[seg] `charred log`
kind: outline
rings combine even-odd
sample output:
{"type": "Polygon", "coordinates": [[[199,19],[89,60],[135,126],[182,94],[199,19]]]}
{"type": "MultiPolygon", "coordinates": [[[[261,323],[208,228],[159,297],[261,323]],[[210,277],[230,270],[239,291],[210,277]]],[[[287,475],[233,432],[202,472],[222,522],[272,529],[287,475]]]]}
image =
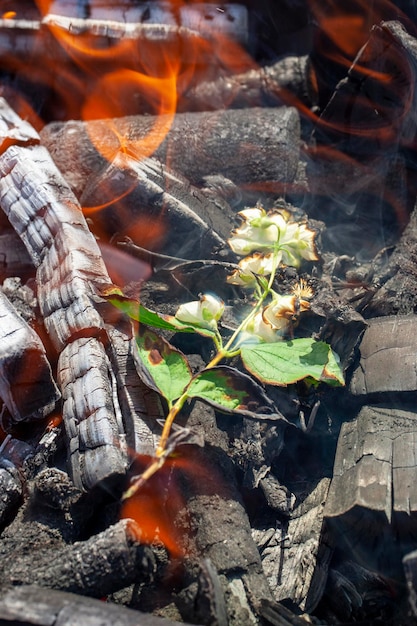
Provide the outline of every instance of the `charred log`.
{"type": "Polygon", "coordinates": [[[98,175],[107,164],[107,157],[111,157],[125,147],[140,156],[140,142],[151,133],[159,133],[158,146],[153,156],[194,183],[199,185],[206,176],[219,173],[237,183],[256,183],[269,182],[275,186],[275,191],[282,191],[295,182],[299,163],[300,124],[297,110],[290,108],[264,109],[260,108],[204,113],[177,114],[165,138],[168,119],[160,117],[155,127],[156,118],[146,116],[135,116],[113,120],[109,125],[107,121],[54,123],[47,126],[41,131],[42,143],[49,149],[54,160],[78,197],[82,194],[91,175],[98,175]],[[126,137],[125,146],[120,146],[119,137],[126,137]]]}

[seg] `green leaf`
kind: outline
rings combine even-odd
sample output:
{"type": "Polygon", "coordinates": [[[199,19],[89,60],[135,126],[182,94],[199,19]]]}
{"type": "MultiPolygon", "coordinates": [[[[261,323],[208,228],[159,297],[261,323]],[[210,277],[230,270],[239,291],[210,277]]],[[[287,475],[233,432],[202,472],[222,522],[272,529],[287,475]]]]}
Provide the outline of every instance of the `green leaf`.
{"type": "Polygon", "coordinates": [[[216,335],[215,331],[188,323],[181,322],[175,316],[159,314],[146,308],[137,300],[128,298],[112,292],[110,295],[101,295],[117,308],[126,314],[132,319],[148,326],[178,332],[198,333],[200,335],[212,338],[216,335]]]}
{"type": "Polygon", "coordinates": [[[139,366],[140,372],[144,382],[157,391],[171,403],[182,395],[185,388],[189,383],[192,377],[188,363],[184,355],[169,344],[166,340],[149,330],[142,330],[136,340],[138,348],[139,366]]]}
{"type": "Polygon", "coordinates": [[[188,397],[198,398],[225,412],[235,412],[256,419],[285,419],[277,410],[261,386],[249,376],[229,366],[217,366],[203,371],[194,376],[187,390],[188,397]]]}
{"type": "Polygon", "coordinates": [[[299,338],[291,341],[272,343],[267,343],[243,346],[241,350],[241,357],[246,369],[263,382],[274,385],[287,385],[307,377],[333,384],[344,385],[344,380],[337,356],[328,344],[309,338],[299,338]]]}

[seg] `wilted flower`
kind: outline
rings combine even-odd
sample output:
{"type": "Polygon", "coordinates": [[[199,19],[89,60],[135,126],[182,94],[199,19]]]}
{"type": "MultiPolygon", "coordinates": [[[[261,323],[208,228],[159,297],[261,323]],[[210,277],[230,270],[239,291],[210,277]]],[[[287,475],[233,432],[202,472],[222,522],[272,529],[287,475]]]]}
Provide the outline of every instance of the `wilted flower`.
{"type": "Polygon", "coordinates": [[[262,309],[252,318],[248,322],[245,326],[240,337],[240,344],[249,343],[257,343],[261,342],[270,343],[283,340],[269,322],[264,319],[262,309]]]}
{"type": "Polygon", "coordinates": [[[266,212],[261,206],[245,209],[238,214],[244,218],[244,223],[238,228],[233,231],[232,236],[228,241],[229,245],[236,254],[244,256],[254,251],[261,251],[265,253],[271,253],[278,250],[282,253],[279,262],[296,267],[300,265],[302,259],[311,260],[318,260],[314,242],[315,232],[309,229],[305,223],[292,222],[288,221],[289,214],[282,212],[266,212]]]}
{"type": "Polygon", "coordinates": [[[311,288],[307,287],[303,281],[293,290],[293,294],[287,295],[283,295],[275,294],[274,298],[270,304],[263,309],[263,320],[268,323],[277,331],[285,333],[291,324],[296,321],[299,315],[310,308],[309,302],[305,298],[313,296],[311,288]]]}
{"type": "MultiPolygon", "coordinates": [[[[272,272],[274,257],[275,256],[271,253],[264,255],[256,251],[253,255],[246,257],[239,262],[239,269],[236,269],[227,279],[227,283],[248,287],[252,287],[256,282],[256,276],[269,276],[272,272]]],[[[279,253],[275,263],[278,264],[280,260],[280,253],[279,253]]]]}
{"type": "Polygon", "coordinates": [[[175,315],[178,320],[212,330],[217,330],[217,322],[221,317],[224,311],[224,302],[215,296],[208,294],[203,294],[198,301],[193,301],[180,305],[175,315]]]}

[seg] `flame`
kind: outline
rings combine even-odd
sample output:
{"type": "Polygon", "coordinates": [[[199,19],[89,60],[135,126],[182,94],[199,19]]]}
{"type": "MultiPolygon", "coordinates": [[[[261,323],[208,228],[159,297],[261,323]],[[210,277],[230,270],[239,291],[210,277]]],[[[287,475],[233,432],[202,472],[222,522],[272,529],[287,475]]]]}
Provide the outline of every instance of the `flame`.
{"type": "MultiPolygon", "coordinates": [[[[184,527],[178,528],[174,522],[184,515],[187,519],[186,508],[186,501],[181,488],[179,479],[182,468],[188,476],[200,475],[207,470],[182,455],[177,454],[168,458],[158,472],[149,479],[134,496],[125,501],[121,513],[121,517],[135,520],[139,529],[138,540],[148,544],[159,542],[163,544],[174,559],[180,559],[184,557],[184,527]]],[[[134,467],[141,474],[152,461],[150,457],[136,456],[134,467]]]]}
{"type": "MultiPolygon", "coordinates": [[[[138,490],[134,496],[126,500],[122,508],[121,517],[135,520],[138,528],[138,540],[149,544],[160,542],[166,547],[172,559],[182,559],[192,551],[196,550],[187,509],[188,499],[201,495],[217,495],[225,499],[231,498],[229,489],[217,468],[207,464],[205,456],[197,446],[185,446],[167,458],[164,465],[138,490]]],[[[134,470],[141,474],[152,461],[150,457],[136,456],[134,470]]]]}

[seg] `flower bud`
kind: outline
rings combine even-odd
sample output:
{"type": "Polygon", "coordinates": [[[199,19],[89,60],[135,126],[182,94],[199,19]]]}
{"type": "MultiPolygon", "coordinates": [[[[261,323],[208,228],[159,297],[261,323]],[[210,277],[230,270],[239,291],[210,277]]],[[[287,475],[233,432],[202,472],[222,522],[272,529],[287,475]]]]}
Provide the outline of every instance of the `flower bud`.
{"type": "Polygon", "coordinates": [[[195,325],[213,330],[217,330],[217,322],[221,317],[224,311],[224,302],[218,298],[210,294],[203,294],[198,301],[193,301],[180,305],[175,315],[175,316],[179,321],[195,325]]]}

